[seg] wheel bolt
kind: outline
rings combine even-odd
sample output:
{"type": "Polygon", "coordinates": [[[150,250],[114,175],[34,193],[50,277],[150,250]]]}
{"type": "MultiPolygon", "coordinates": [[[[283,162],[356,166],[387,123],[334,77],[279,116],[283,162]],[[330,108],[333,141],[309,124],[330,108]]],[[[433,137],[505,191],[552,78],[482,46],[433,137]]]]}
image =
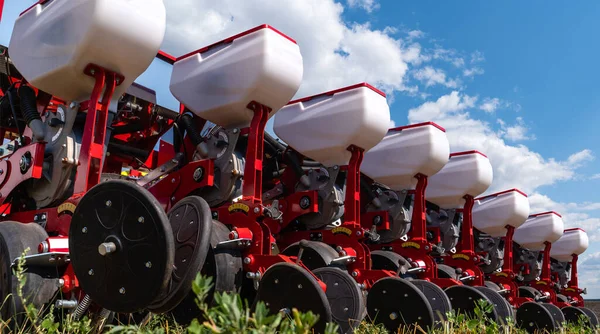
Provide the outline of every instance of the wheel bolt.
{"type": "Polygon", "coordinates": [[[119,293],[121,294],[125,294],[126,291],[124,287],[122,287],[119,289],[119,293]]]}

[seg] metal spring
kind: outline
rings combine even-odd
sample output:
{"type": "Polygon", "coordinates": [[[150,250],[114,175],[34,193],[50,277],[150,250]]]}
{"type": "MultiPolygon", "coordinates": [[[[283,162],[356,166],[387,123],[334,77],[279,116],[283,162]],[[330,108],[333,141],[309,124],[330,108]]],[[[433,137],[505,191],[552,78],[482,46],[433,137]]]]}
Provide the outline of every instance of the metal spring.
{"type": "Polygon", "coordinates": [[[86,294],[83,299],[79,304],[74,312],[74,320],[79,320],[87,310],[89,307],[92,301],[90,296],[86,294]]]}

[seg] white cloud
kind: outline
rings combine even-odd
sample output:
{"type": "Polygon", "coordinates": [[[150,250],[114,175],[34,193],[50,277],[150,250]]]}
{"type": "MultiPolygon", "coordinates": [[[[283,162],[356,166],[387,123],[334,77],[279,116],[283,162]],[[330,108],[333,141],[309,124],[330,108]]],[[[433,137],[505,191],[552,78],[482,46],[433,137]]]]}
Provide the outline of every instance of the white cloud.
{"type": "Polygon", "coordinates": [[[430,66],[426,66],[417,70],[412,75],[418,80],[425,83],[426,87],[433,86],[439,84],[449,88],[458,88],[459,84],[458,80],[451,79],[447,79],[446,74],[443,70],[437,69],[430,66]]]}
{"type": "Polygon", "coordinates": [[[458,51],[451,49],[445,49],[438,46],[433,51],[431,55],[424,56],[432,59],[441,60],[450,63],[459,69],[465,65],[465,61],[463,57],[459,55],[458,51]]]}
{"type": "Polygon", "coordinates": [[[416,39],[423,38],[425,35],[426,34],[422,31],[418,30],[412,30],[407,33],[409,39],[416,39]]]}
{"type": "Polygon", "coordinates": [[[379,5],[376,0],[348,0],[348,5],[352,8],[361,8],[370,13],[374,10],[379,8],[379,5]]]}
{"type": "Polygon", "coordinates": [[[564,161],[558,161],[553,158],[546,158],[522,145],[514,146],[506,143],[500,134],[495,132],[488,123],[472,118],[467,110],[474,107],[476,98],[455,92],[442,96],[436,101],[429,101],[416,108],[409,110],[408,118],[411,123],[427,121],[433,121],[446,128],[452,151],[473,150],[479,150],[488,156],[494,169],[494,182],[486,193],[513,188],[518,188],[527,193],[533,192],[541,186],[554,184],[558,182],[573,179],[577,168],[591,157],[590,150],[585,150],[576,153],[564,161]]]}
{"type": "MultiPolygon", "coordinates": [[[[260,0],[252,1],[224,0],[216,2],[208,0],[180,0],[166,2],[167,12],[167,32],[163,49],[175,55],[180,55],[197,49],[264,23],[269,24],[298,41],[304,60],[304,73],[303,82],[296,97],[312,94],[365,81],[377,86],[393,97],[393,93],[399,91],[412,91],[415,95],[418,89],[405,86],[406,75],[410,64],[419,64],[421,50],[419,44],[408,44],[402,40],[391,36],[393,29],[375,30],[368,24],[348,24],[342,20],[343,5],[332,0],[278,1],[260,0]]],[[[370,4],[376,5],[375,1],[357,1],[353,4],[370,4]]]]}
{"type": "Polygon", "coordinates": [[[395,128],[396,126],[396,122],[392,119],[391,118],[389,128],[395,128]]]}
{"type": "Polygon", "coordinates": [[[479,63],[484,61],[485,59],[485,58],[483,53],[477,50],[471,54],[471,61],[470,59],[471,64],[479,63]]]}
{"type": "Polygon", "coordinates": [[[530,140],[536,139],[534,135],[528,135],[529,130],[526,126],[524,121],[522,117],[516,117],[516,123],[510,126],[507,126],[505,121],[498,119],[498,123],[501,125],[501,129],[498,133],[499,136],[507,140],[515,142],[515,141],[530,140]]]}
{"type": "Polygon", "coordinates": [[[600,173],[598,173],[593,175],[589,178],[592,179],[600,179],[600,173]]]}
{"type": "Polygon", "coordinates": [[[472,68],[463,70],[463,76],[468,77],[473,77],[477,75],[483,75],[485,72],[482,68],[478,67],[474,67],[472,68]]]}
{"type": "Polygon", "coordinates": [[[486,112],[491,113],[495,111],[500,105],[500,99],[496,98],[485,98],[483,102],[478,108],[486,112]]]}

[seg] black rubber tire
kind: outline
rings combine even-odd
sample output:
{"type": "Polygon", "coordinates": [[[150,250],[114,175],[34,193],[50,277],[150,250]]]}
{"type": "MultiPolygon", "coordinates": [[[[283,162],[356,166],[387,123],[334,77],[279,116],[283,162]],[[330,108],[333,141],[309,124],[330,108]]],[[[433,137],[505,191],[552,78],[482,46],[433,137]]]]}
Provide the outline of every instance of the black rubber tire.
{"type": "Polygon", "coordinates": [[[553,333],[557,328],[555,324],[554,318],[549,310],[539,303],[531,302],[525,302],[517,309],[516,316],[516,322],[517,326],[525,330],[529,333],[538,333],[544,330],[548,332],[553,333]]]}
{"type": "Polygon", "coordinates": [[[263,301],[269,310],[269,314],[274,314],[285,308],[290,309],[295,308],[302,312],[306,312],[310,311],[315,314],[319,315],[319,319],[312,329],[317,333],[324,333],[327,323],[332,322],[332,314],[328,299],[318,282],[307,270],[295,264],[281,262],[273,265],[266,270],[261,278],[259,287],[252,308],[255,309],[258,302],[263,301]]]}
{"type": "Polygon", "coordinates": [[[585,326],[590,327],[591,323],[591,320],[587,314],[580,308],[572,306],[566,306],[561,309],[564,315],[566,322],[571,324],[575,324],[575,325],[579,324],[580,317],[584,318],[583,319],[583,322],[585,326]]]}
{"type": "Polygon", "coordinates": [[[487,287],[479,286],[475,288],[484,294],[492,303],[498,315],[498,322],[503,325],[508,324],[507,319],[514,319],[515,315],[512,306],[508,303],[506,299],[497,292],[487,287]]]}
{"type": "Polygon", "coordinates": [[[590,321],[590,324],[592,328],[597,328],[599,325],[599,321],[597,316],[595,312],[594,313],[591,309],[584,307],[579,307],[588,317],[590,321]]]}
{"type": "Polygon", "coordinates": [[[565,320],[564,314],[562,312],[560,308],[553,304],[549,303],[541,303],[551,314],[553,318],[556,327],[559,328],[563,327],[565,320]]]}
{"type": "MultiPolygon", "coordinates": [[[[34,223],[25,224],[12,221],[0,222],[0,298],[2,305],[0,312],[3,321],[11,320],[11,326],[18,326],[25,320],[23,300],[18,296],[17,291],[19,284],[18,278],[12,273],[11,264],[23,254],[28,255],[36,254],[38,245],[48,237],[47,233],[41,226],[34,223]],[[28,247],[29,251],[25,252],[28,247]]],[[[38,309],[52,300],[58,290],[58,278],[45,278],[45,274],[37,268],[28,267],[24,274],[26,281],[22,289],[23,295],[28,303],[32,303],[38,309]]]]}
{"type": "Polygon", "coordinates": [[[69,234],[69,244],[71,263],[81,287],[98,305],[120,313],[138,312],[149,306],[168,286],[173,268],[174,254],[174,239],[168,218],[163,208],[156,198],[146,189],[132,182],[120,180],[109,180],[92,187],[80,200],[72,217],[69,234]],[[109,240],[118,244],[118,251],[105,257],[98,253],[98,245],[109,240]],[[95,271],[90,275],[90,270],[95,271]]]}
{"type": "Polygon", "coordinates": [[[396,253],[391,251],[376,250],[371,252],[371,260],[372,264],[371,266],[373,270],[387,270],[397,272],[400,268],[400,276],[404,275],[409,267],[405,258],[400,255],[396,253]]]}
{"type": "Polygon", "coordinates": [[[383,325],[389,332],[396,333],[400,326],[414,327],[416,324],[426,331],[434,326],[434,315],[430,304],[427,298],[417,287],[407,280],[397,277],[387,277],[377,280],[371,288],[367,297],[367,301],[368,321],[383,325]]]}
{"type": "MultiPolygon", "coordinates": [[[[471,317],[475,316],[475,311],[477,307],[477,301],[482,299],[493,305],[493,303],[485,294],[473,287],[465,285],[455,285],[444,289],[451,302],[453,308],[457,314],[462,313],[471,317]]],[[[498,318],[498,314],[495,308],[492,308],[491,313],[486,316],[495,322],[498,318]]]]}
{"type": "MultiPolygon", "coordinates": [[[[228,240],[228,236],[230,231],[225,225],[218,221],[212,219],[211,247],[208,252],[207,257],[200,274],[213,278],[213,287],[206,297],[205,302],[210,306],[214,306],[214,293],[217,292],[239,293],[243,280],[243,271],[242,255],[239,250],[235,249],[216,248],[220,242],[228,240]]],[[[179,325],[187,326],[192,322],[194,318],[201,320],[202,315],[195,301],[196,297],[194,292],[190,291],[183,301],[170,312],[179,325]]]]}
{"type": "Polygon", "coordinates": [[[319,279],[327,285],[326,295],[330,305],[333,319],[339,326],[339,333],[351,333],[358,327],[364,316],[366,307],[362,292],[355,280],[348,273],[348,272],[336,267],[324,267],[313,270],[313,274],[319,279]]]}
{"type": "Polygon", "coordinates": [[[147,308],[154,313],[165,313],[175,308],[192,290],[192,284],[197,274],[203,267],[209,250],[212,227],[212,215],[211,210],[205,200],[197,196],[189,196],[180,201],[169,211],[168,215],[172,230],[175,243],[175,255],[174,266],[168,288],[164,295],[157,299],[147,308]]]}
{"type": "MultiPolygon", "coordinates": [[[[305,246],[302,254],[301,261],[304,266],[310,270],[329,266],[333,260],[339,257],[339,254],[330,246],[322,242],[305,240],[307,246],[305,246]]],[[[300,250],[299,241],[290,245],[280,253],[287,256],[297,256],[300,250]]]]}
{"type": "Polygon", "coordinates": [[[441,264],[437,264],[437,269],[438,277],[441,278],[458,279],[458,274],[457,274],[455,269],[447,265],[441,264]]]}
{"type": "Polygon", "coordinates": [[[452,312],[452,306],[449,298],[442,288],[426,280],[415,279],[410,281],[410,283],[417,287],[427,298],[431,306],[434,316],[435,327],[440,328],[447,319],[447,314],[452,312]]]}
{"type": "Polygon", "coordinates": [[[542,293],[536,289],[532,287],[526,286],[520,286],[518,292],[518,296],[520,297],[531,298],[534,300],[532,301],[537,301],[542,295],[542,293]]]}
{"type": "Polygon", "coordinates": [[[500,286],[499,286],[495,283],[491,281],[484,281],[484,285],[492,290],[497,292],[501,290],[500,286]]]}

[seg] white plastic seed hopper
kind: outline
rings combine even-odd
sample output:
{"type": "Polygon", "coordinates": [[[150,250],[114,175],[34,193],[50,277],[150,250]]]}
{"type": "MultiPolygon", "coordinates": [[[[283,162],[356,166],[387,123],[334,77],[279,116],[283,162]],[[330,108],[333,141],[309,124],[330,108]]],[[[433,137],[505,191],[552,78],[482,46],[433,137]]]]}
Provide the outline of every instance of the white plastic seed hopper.
{"type": "Polygon", "coordinates": [[[565,229],[562,236],[551,245],[550,256],[556,260],[562,262],[568,262],[572,260],[574,255],[579,255],[585,252],[589,245],[589,239],[587,233],[583,230],[579,228],[565,229]]]}
{"type": "Polygon", "coordinates": [[[489,160],[485,155],[477,151],[468,151],[464,152],[452,153],[448,162],[441,171],[429,177],[426,193],[426,199],[444,209],[455,209],[462,208],[465,203],[465,196],[475,197],[486,191],[491,184],[493,179],[493,169],[489,160]]]}
{"type": "Polygon", "coordinates": [[[347,165],[351,157],[351,152],[347,149],[353,145],[367,151],[371,149],[381,141],[387,132],[390,121],[390,113],[386,98],[384,93],[367,84],[363,83],[291,102],[277,113],[274,119],[274,132],[286,143],[305,156],[321,163],[326,166],[347,165]]]}
{"type": "Polygon", "coordinates": [[[553,243],[557,241],[563,234],[564,224],[561,216],[555,212],[545,212],[529,216],[525,223],[515,230],[513,240],[522,247],[532,251],[540,251],[544,249],[546,242],[553,243]]]}
{"type": "Polygon", "coordinates": [[[440,171],[449,160],[449,143],[444,129],[435,123],[428,122],[391,129],[381,142],[365,154],[361,169],[363,173],[375,181],[385,185],[394,190],[402,190],[413,189],[417,182],[416,175],[421,174],[425,176],[431,176],[440,171]]]}
{"type": "Polygon", "coordinates": [[[295,95],[301,83],[303,74],[303,62],[299,47],[294,40],[268,25],[262,25],[178,58],[173,67],[170,90],[176,98],[199,117],[223,127],[247,127],[255,114],[248,106],[253,101],[261,104],[271,109],[270,118],[295,95]]]}
{"type": "Polygon", "coordinates": [[[89,99],[95,83],[94,78],[83,73],[84,69],[91,63],[124,76],[124,81],[117,87],[113,96],[117,98],[149,67],[156,55],[163,41],[166,27],[166,11],[162,0],[75,0],[63,1],[41,1],[23,13],[15,22],[9,47],[11,57],[17,69],[33,86],[67,101],[89,99]]]}
{"type": "Polygon", "coordinates": [[[505,191],[488,195],[480,198],[476,198],[472,211],[473,227],[484,233],[488,234],[492,237],[502,237],[506,235],[506,226],[510,226],[517,228],[525,223],[530,213],[530,207],[527,195],[517,189],[512,189],[505,191]]]}

